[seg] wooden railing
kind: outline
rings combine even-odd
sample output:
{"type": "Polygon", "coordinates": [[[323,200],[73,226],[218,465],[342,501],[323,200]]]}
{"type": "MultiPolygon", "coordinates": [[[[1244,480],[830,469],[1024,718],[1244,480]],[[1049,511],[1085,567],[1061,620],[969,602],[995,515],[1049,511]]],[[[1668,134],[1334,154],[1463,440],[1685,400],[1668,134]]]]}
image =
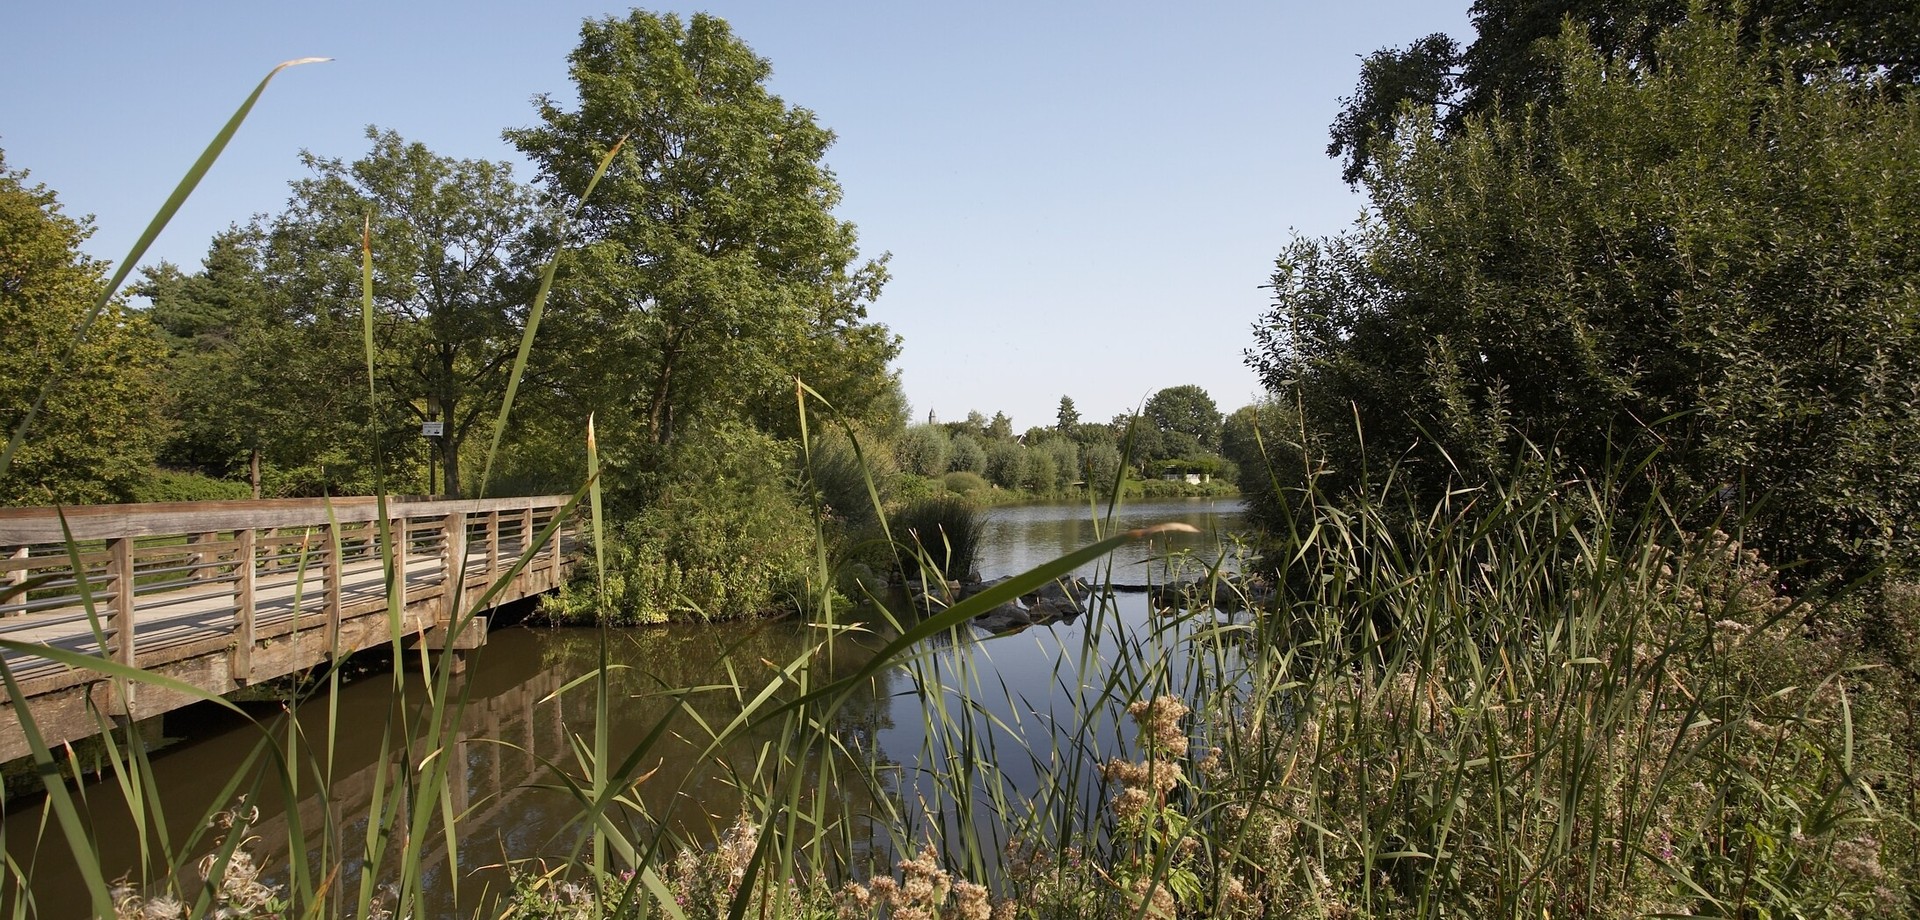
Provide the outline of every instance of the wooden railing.
{"type": "MultiPolygon", "coordinates": [[[[490,586],[526,555],[524,568],[493,603],[504,603],[555,587],[564,575],[570,528],[557,528],[555,540],[529,551],[567,503],[567,495],[499,499],[431,501],[389,500],[384,540],[379,505],[373,498],[255,501],[0,509],[0,637],[154,669],[194,662],[189,681],[217,693],[357,651],[390,636],[389,610],[402,611],[400,630],[412,635],[464,625],[490,586]],[[216,669],[206,659],[216,652],[229,658],[216,669]]],[[[3,658],[29,699],[96,680],[97,675],[39,655],[8,651],[3,658]]],[[[138,715],[129,700],[114,708],[138,715]]]]}

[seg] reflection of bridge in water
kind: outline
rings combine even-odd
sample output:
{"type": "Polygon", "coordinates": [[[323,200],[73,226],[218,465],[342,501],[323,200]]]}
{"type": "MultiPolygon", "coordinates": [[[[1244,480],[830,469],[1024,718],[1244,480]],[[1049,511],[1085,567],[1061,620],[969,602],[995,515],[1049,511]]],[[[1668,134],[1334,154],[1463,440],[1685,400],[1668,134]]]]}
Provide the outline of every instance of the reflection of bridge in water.
{"type": "MultiPolygon", "coordinates": [[[[460,674],[454,690],[467,696],[458,727],[437,750],[453,764],[446,793],[456,820],[458,853],[449,853],[436,804],[430,828],[394,827],[392,837],[417,834],[430,915],[459,913],[471,913],[502,890],[504,862],[535,857],[552,861],[582,854],[582,810],[572,796],[560,789],[556,766],[586,786],[576,750],[590,745],[596,714],[592,682],[561,689],[599,664],[597,631],[520,629],[497,633],[460,674]]],[[[744,798],[733,782],[753,774],[755,761],[779,736],[779,726],[764,726],[705,758],[700,724],[720,725],[738,712],[735,695],[715,691],[684,700],[694,717],[675,717],[674,727],[649,750],[636,772],[651,777],[636,785],[614,783],[646,812],[615,808],[615,820],[642,846],[666,829],[685,840],[708,843],[739,814],[744,798]]],[[[611,660],[633,666],[611,672],[608,729],[613,760],[620,761],[674,709],[663,689],[718,684],[724,679],[729,651],[735,663],[797,656],[810,631],[795,623],[767,622],[613,632],[611,660]]],[[[375,731],[337,755],[353,772],[333,777],[327,796],[311,795],[299,803],[298,822],[308,835],[325,822],[352,829],[346,850],[355,855],[376,791],[389,798],[405,785],[402,773],[413,768],[398,758],[382,762],[375,731]]],[[[853,824],[848,834],[860,856],[873,846],[878,807],[865,781],[820,784],[814,764],[807,785],[834,799],[830,817],[853,824]]],[[[836,729],[848,749],[867,753],[886,716],[888,675],[881,677],[870,694],[860,694],[837,716],[836,729]]],[[[282,803],[265,803],[254,831],[269,862],[281,868],[301,844],[289,841],[289,820],[282,803]]],[[[342,722],[364,722],[385,713],[387,678],[374,677],[342,694],[342,722]]],[[[301,721],[314,720],[309,734],[323,732],[324,702],[303,708],[301,721]]],[[[857,668],[871,652],[852,648],[835,669],[857,668]]],[[[341,882],[357,882],[362,865],[342,865],[341,882]]],[[[393,878],[397,865],[382,865],[375,878],[393,878]]],[[[840,775],[851,779],[858,765],[843,762],[840,775]]],[[[313,864],[315,878],[335,867],[313,864]]]]}
{"type": "MultiPolygon", "coordinates": [[[[515,568],[567,503],[566,495],[509,499],[389,502],[382,536],[381,509],[372,498],[0,509],[0,638],[17,644],[0,652],[0,659],[18,684],[34,726],[49,747],[91,735],[118,722],[155,716],[196,701],[197,697],[153,684],[109,680],[100,672],[42,652],[46,648],[85,658],[102,658],[185,682],[207,693],[224,694],[399,639],[443,645],[469,649],[485,642],[484,595],[500,582],[487,608],[557,588],[570,568],[561,533],[515,568]]],[[[0,698],[0,761],[28,753],[21,717],[9,700],[0,698]]]]}

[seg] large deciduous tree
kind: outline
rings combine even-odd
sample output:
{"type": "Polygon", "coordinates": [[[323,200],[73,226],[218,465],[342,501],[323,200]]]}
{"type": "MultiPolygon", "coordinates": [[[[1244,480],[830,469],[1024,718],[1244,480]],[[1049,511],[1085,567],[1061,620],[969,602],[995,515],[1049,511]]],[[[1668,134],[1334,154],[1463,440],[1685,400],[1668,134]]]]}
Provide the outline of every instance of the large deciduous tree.
{"type": "Polygon", "coordinates": [[[90,230],[86,222],[64,215],[54,192],[39,184],[27,185],[25,172],[10,171],[0,153],[0,438],[13,435],[44,390],[44,402],[21,448],[0,475],[0,503],[19,505],[123,500],[151,468],[160,433],[158,368],[165,352],[159,337],[145,320],[114,302],[89,325],[83,322],[105,286],[104,265],[79,251],[90,230]]]}
{"type": "Polygon", "coordinates": [[[1557,472],[1594,474],[1656,448],[1654,472],[1681,494],[1764,497],[1753,517],[1776,560],[1813,559],[1847,566],[1912,556],[1912,529],[1920,516],[1920,356],[1920,106],[1904,94],[1863,92],[1847,75],[1797,73],[1804,51],[1755,52],[1734,24],[1692,21],[1657,41],[1651,63],[1610,58],[1570,32],[1557,49],[1558,103],[1529,117],[1474,116],[1449,139],[1418,129],[1383,151],[1368,182],[1374,211],[1347,235],[1297,242],[1278,259],[1274,304],[1249,359],[1270,388],[1301,405],[1316,454],[1349,481],[1369,465],[1436,489],[1459,476],[1496,477],[1540,447],[1557,472]]]}
{"type": "Polygon", "coordinates": [[[371,151],[352,163],[303,152],[302,159],[314,175],[295,182],[288,210],[271,224],[269,267],[292,298],[344,316],[357,316],[360,253],[363,228],[370,215],[380,384],[387,407],[420,422],[434,416],[445,421],[444,435],[436,441],[449,495],[462,493],[461,446],[476,427],[495,418],[516,354],[530,294],[514,261],[537,217],[530,189],[516,182],[507,163],[444,157],[391,131],[368,128],[371,151]]]}
{"type": "Polygon", "coordinates": [[[1195,385],[1181,385],[1162,389],[1147,400],[1142,411],[1144,418],[1160,435],[1170,458],[1197,451],[1214,452],[1218,450],[1222,417],[1214,401],[1204,389],[1195,385]]]}
{"type": "Polygon", "coordinates": [[[793,376],[808,380],[849,414],[897,415],[887,363],[897,351],[897,339],[865,316],[885,277],[882,261],[859,261],[854,227],[832,214],[842,192],[822,158],[834,138],[807,110],[787,104],[766,89],[771,66],[737,38],[723,20],[699,13],[690,20],[636,10],[626,17],[588,20],[569,62],[580,103],[571,111],[550,96],[539,99],[539,125],[505,133],[533,162],[562,207],[578,207],[577,234],[555,290],[551,321],[557,347],[544,349],[540,379],[565,411],[600,413],[604,451],[618,459],[625,449],[642,462],[669,457],[671,442],[702,422],[745,417],[784,436],[792,424],[793,376]],[[619,153],[593,195],[582,200],[596,164],[624,138],[619,153]]]}

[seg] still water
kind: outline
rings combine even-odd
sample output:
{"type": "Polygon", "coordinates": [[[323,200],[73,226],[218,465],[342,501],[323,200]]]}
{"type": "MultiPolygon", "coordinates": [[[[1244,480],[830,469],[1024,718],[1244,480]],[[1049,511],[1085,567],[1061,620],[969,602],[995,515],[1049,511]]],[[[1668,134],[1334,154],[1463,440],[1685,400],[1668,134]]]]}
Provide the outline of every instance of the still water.
{"type": "MultiPolygon", "coordinates": [[[[866,784],[829,784],[830,810],[845,817],[845,838],[854,850],[884,851],[883,831],[867,818],[904,802],[938,797],[930,778],[948,755],[922,716],[931,694],[954,693],[960,683],[994,710],[996,783],[1017,788],[1049,768],[1056,751],[1022,738],[1073,735],[1079,689],[1106,679],[1143,682],[1136,693],[1152,693],[1151,673],[1108,674],[1116,646],[1134,647],[1157,628],[1142,593],[1117,593],[1096,613],[999,637],[970,631],[943,636],[914,666],[886,669],[836,715],[835,737],[874,764],[892,765],[896,779],[880,804],[866,784]]],[[[601,632],[588,629],[500,629],[469,659],[462,677],[469,697],[456,743],[442,753],[461,766],[450,773],[458,819],[457,860],[448,861],[444,834],[432,827],[426,862],[436,913],[469,912],[502,877],[486,867],[529,856],[566,857],[579,840],[578,807],[552,784],[555,766],[577,775],[597,709],[591,685],[561,691],[600,662],[601,632]]],[[[797,620],[617,630],[610,637],[610,748],[617,757],[641,741],[675,705],[666,690],[705,685],[766,683],[769,665],[794,660],[819,636],[797,620]]],[[[1212,562],[1232,552],[1231,534],[1242,524],[1239,502],[1190,500],[1134,503],[1112,521],[1098,521],[1087,505],[1027,505],[993,510],[977,565],[986,579],[1015,574],[1119,530],[1177,520],[1201,531],[1128,547],[1077,574],[1122,586],[1164,581],[1181,555],[1212,562]]],[[[363,841],[378,777],[405,768],[406,759],[382,750],[383,727],[394,714],[391,676],[374,674],[299,708],[296,721],[308,739],[326,738],[329,718],[336,724],[330,774],[306,778],[332,795],[304,797],[293,807],[269,788],[256,792],[258,856],[285,871],[290,822],[314,829],[330,811],[344,843],[363,841]]],[[[643,768],[653,776],[632,794],[688,839],[708,840],[742,808],[736,778],[748,775],[778,729],[768,728],[715,754],[702,751],[700,724],[722,725],[741,709],[731,692],[714,691],[685,697],[694,718],[679,717],[674,734],[654,745],[643,768]]],[[[216,709],[170,722],[168,732],[188,735],[152,755],[153,778],[173,840],[232,795],[227,784],[260,747],[260,729],[216,709]]],[[[5,850],[33,882],[26,895],[41,916],[84,916],[88,910],[59,829],[42,824],[39,803],[8,803],[5,850]]],[[[109,776],[82,791],[108,879],[137,871],[140,846],[117,783],[109,776]]],[[[884,636],[838,644],[831,660],[812,664],[832,677],[861,667],[884,636]]],[[[1127,731],[1106,722],[1081,741],[1087,752],[1109,748],[1127,731]]],[[[253,717],[266,724],[278,713],[277,704],[248,704],[253,717]]],[[[409,698],[426,692],[410,674],[409,698]]]]}

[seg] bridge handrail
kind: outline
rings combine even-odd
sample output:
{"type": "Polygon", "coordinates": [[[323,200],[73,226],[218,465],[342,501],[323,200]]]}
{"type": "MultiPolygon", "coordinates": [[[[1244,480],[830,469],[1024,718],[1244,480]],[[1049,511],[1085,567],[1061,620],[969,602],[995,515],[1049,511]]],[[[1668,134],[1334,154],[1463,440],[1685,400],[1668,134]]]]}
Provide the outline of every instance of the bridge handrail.
{"type": "MultiPolygon", "coordinates": [[[[0,509],[0,546],[20,546],[63,542],[61,514],[76,541],[325,525],[330,517],[341,523],[363,523],[379,518],[376,498],[358,496],[327,499],[285,499],[40,507],[0,509]]],[[[568,494],[484,499],[425,500],[388,499],[389,517],[424,518],[503,511],[558,509],[572,499],[568,494]]]]}

